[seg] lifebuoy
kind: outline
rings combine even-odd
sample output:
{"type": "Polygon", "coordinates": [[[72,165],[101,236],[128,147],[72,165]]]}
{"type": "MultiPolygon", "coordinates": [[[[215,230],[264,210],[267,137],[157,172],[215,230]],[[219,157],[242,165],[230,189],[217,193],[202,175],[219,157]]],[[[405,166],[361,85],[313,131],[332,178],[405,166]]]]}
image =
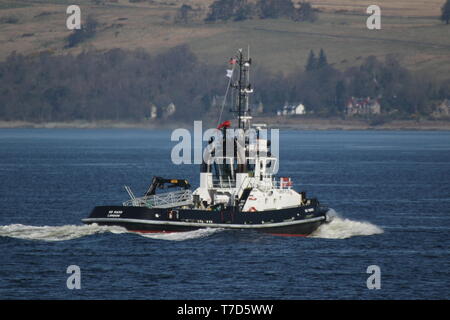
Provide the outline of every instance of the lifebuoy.
{"type": "Polygon", "coordinates": [[[248,210],[251,212],[255,212],[258,210],[254,207],[252,207],[248,210]]]}

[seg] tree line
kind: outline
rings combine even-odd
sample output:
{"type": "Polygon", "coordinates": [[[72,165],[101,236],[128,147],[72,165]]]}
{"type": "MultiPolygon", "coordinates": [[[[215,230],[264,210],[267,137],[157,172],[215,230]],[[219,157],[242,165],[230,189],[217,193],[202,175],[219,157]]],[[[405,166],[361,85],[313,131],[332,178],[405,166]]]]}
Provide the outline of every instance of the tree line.
{"type": "MultiPolygon", "coordinates": [[[[373,56],[367,57],[360,66],[351,67],[343,71],[338,70],[328,63],[326,55],[322,49],[317,56],[312,50],[303,70],[298,70],[286,76],[279,75],[272,79],[272,85],[265,82],[258,85],[261,101],[266,105],[272,106],[277,105],[282,101],[295,102],[303,102],[309,112],[322,116],[340,116],[345,114],[345,105],[350,97],[375,98],[379,100],[384,114],[392,118],[408,118],[412,116],[428,116],[438,102],[450,97],[450,80],[439,82],[429,78],[425,74],[414,73],[403,67],[393,55],[387,55],[383,61],[373,56]]],[[[275,112],[275,109],[265,109],[269,112],[275,112]]],[[[259,79],[255,75],[253,79],[259,79]]]]}
{"type": "MultiPolygon", "coordinates": [[[[142,49],[133,51],[114,49],[102,52],[96,51],[83,52],[77,55],[54,55],[47,52],[29,56],[13,53],[4,61],[0,63],[0,119],[10,121],[15,120],[37,122],[87,120],[140,121],[150,116],[152,106],[157,106],[159,110],[173,102],[177,109],[170,119],[187,121],[217,117],[219,112],[212,102],[219,96],[223,96],[226,87],[225,66],[208,65],[198,60],[188,47],[183,45],[153,56],[142,49]]],[[[342,116],[347,99],[351,97],[371,97],[380,99],[383,113],[399,117],[428,116],[437,102],[450,97],[450,81],[438,82],[428,78],[423,74],[414,73],[401,66],[396,57],[388,56],[382,61],[372,56],[366,58],[361,65],[341,71],[330,65],[323,49],[317,54],[311,50],[306,64],[289,74],[272,73],[260,67],[253,68],[252,77],[255,93],[252,97],[252,104],[263,104],[265,114],[273,114],[287,102],[302,102],[310,113],[320,116],[342,116]]]]}
{"type": "Polygon", "coordinates": [[[191,118],[195,115],[201,115],[208,102],[217,82],[210,79],[220,79],[223,72],[219,68],[204,66],[187,47],[181,46],[158,55],[151,55],[143,50],[128,51],[120,49],[114,49],[103,52],[90,51],[78,54],[56,55],[45,52],[35,55],[25,56],[21,54],[12,53],[5,61],[0,63],[0,119],[38,122],[84,120],[90,121],[101,120],[140,120],[150,116],[152,104],[161,107],[174,103],[179,110],[173,116],[180,119],[191,118]]]}

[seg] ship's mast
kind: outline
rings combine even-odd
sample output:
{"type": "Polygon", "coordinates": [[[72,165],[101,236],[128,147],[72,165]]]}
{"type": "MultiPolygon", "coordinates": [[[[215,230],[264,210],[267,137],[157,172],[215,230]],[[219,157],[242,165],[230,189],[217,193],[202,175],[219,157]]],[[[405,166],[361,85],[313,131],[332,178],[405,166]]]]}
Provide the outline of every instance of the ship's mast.
{"type": "Polygon", "coordinates": [[[253,92],[253,91],[249,82],[249,71],[251,63],[251,59],[245,58],[242,52],[242,49],[239,49],[236,61],[239,67],[239,73],[237,82],[232,85],[234,89],[238,90],[237,100],[237,104],[232,112],[237,113],[238,119],[238,128],[245,130],[249,128],[250,126],[251,115],[249,105],[249,94],[253,92]]]}

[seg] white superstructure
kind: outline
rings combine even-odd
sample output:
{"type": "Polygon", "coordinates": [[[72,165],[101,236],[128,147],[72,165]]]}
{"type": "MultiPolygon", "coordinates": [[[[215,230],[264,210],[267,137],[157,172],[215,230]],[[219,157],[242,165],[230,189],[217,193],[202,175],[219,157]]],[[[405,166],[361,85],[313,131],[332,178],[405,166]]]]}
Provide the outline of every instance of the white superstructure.
{"type": "Polygon", "coordinates": [[[229,70],[230,82],[229,86],[237,91],[235,104],[236,108],[232,111],[237,114],[238,126],[236,130],[230,130],[231,122],[227,121],[218,126],[216,137],[208,143],[204,153],[202,169],[200,175],[200,187],[193,192],[194,202],[199,208],[209,208],[216,205],[229,206],[239,206],[240,211],[257,211],[276,210],[299,206],[304,200],[301,195],[292,189],[292,182],[290,178],[275,178],[278,166],[278,159],[271,154],[271,141],[267,138],[266,124],[256,124],[252,126],[249,105],[249,95],[254,92],[249,82],[249,71],[251,64],[251,59],[245,60],[240,49],[238,55],[230,60],[233,65],[233,69],[229,70]],[[233,76],[235,65],[239,66],[239,71],[234,82],[233,76]]]}

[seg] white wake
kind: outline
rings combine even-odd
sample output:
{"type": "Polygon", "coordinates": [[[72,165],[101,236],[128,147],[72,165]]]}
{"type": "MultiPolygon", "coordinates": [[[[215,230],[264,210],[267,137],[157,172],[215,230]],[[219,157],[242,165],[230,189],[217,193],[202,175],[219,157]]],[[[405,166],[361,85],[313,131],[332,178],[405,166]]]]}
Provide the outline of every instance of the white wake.
{"type": "Polygon", "coordinates": [[[0,226],[0,237],[7,237],[31,240],[54,241],[61,241],[70,240],[90,235],[109,232],[118,234],[128,232],[124,228],[116,226],[100,226],[95,224],[87,225],[74,225],[52,226],[34,226],[18,224],[10,224],[12,225],[0,226]]]}
{"type": "Polygon", "coordinates": [[[367,236],[372,235],[379,234],[383,233],[383,229],[375,225],[368,222],[351,220],[346,218],[342,217],[332,209],[327,213],[333,218],[331,222],[323,224],[315,231],[309,236],[314,238],[337,239],[344,239],[356,236],[367,236]]]}
{"type": "Polygon", "coordinates": [[[7,237],[30,240],[53,241],[63,241],[75,239],[82,237],[109,232],[116,234],[124,234],[122,233],[136,234],[148,238],[162,240],[180,241],[206,237],[216,232],[221,231],[221,229],[200,229],[195,231],[159,234],[148,234],[132,232],[127,231],[125,228],[117,226],[100,226],[96,224],[84,225],[43,226],[34,226],[19,224],[12,224],[10,225],[0,226],[0,237],[7,237]]]}

